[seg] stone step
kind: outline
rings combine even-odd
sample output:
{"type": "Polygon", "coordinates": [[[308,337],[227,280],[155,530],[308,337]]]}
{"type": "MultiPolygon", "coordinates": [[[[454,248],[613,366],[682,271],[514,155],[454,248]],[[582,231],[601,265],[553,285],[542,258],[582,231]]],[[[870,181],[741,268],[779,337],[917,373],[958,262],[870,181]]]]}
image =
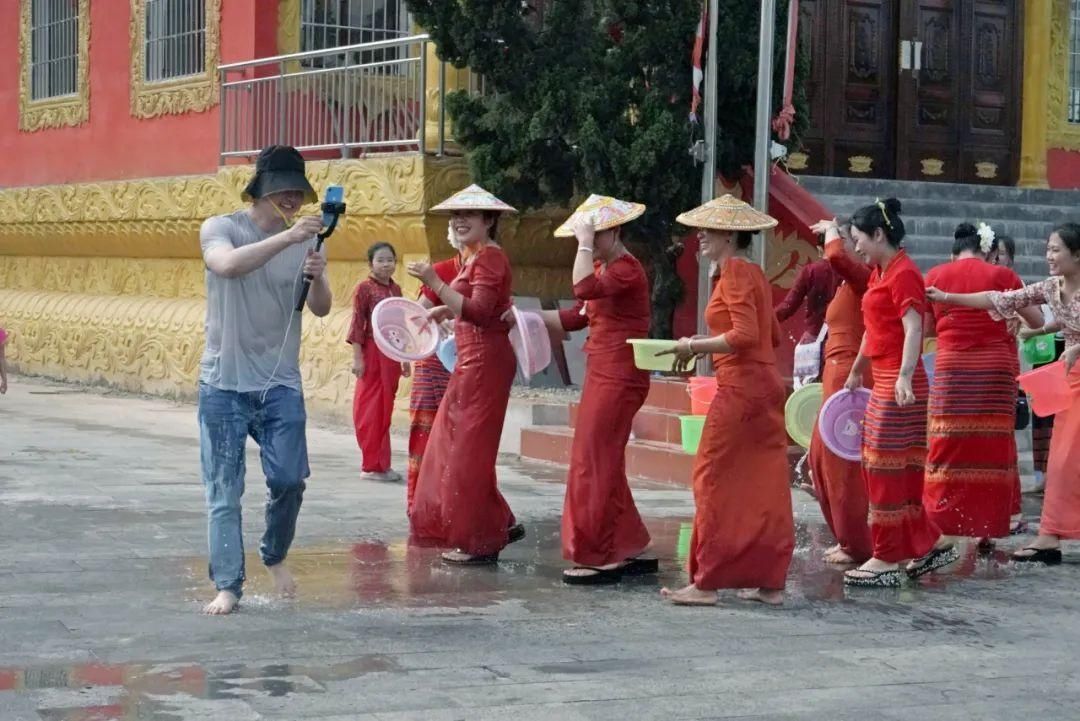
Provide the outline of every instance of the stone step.
{"type": "MultiPolygon", "coordinates": [[[[965,221],[975,223],[982,221],[994,225],[1008,222],[1043,223],[1051,226],[1065,222],[1073,222],[1080,219],[1080,202],[1049,205],[1006,202],[954,200],[944,195],[932,198],[900,198],[903,207],[902,214],[905,220],[920,218],[937,219],[951,223],[948,232],[950,236],[957,223],[965,221]]],[[[877,195],[855,196],[820,194],[816,198],[836,216],[849,216],[861,207],[873,202],[877,195]]]]}
{"type": "Polygon", "coordinates": [[[680,378],[657,377],[650,378],[650,389],[645,404],[645,408],[657,409],[679,414],[690,414],[691,411],[687,380],[680,378]]]}
{"type": "MultiPolygon", "coordinates": [[[[632,423],[632,438],[638,440],[653,441],[677,445],[681,445],[681,425],[680,416],[689,414],[655,408],[644,406],[635,416],[632,423]]],[[[569,408],[569,428],[576,428],[580,407],[580,403],[572,403],[569,408]]]]}
{"type": "Polygon", "coordinates": [[[854,196],[872,200],[878,197],[896,197],[902,200],[922,198],[946,198],[959,201],[1046,205],[1065,205],[1080,206],[1080,191],[1040,189],[924,182],[815,176],[798,176],[798,183],[818,197],[825,195],[854,196]]]}

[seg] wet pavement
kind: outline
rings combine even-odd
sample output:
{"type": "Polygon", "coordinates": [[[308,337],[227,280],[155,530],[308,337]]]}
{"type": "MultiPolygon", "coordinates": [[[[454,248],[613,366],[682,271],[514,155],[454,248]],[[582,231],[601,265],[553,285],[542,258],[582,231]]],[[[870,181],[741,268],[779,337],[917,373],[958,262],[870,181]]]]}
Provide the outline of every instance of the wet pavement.
{"type": "MultiPolygon", "coordinates": [[[[249,580],[240,612],[230,618],[202,618],[197,609],[213,594],[205,578],[205,527],[193,407],[18,379],[0,402],[0,693],[0,721],[329,719],[334,721],[680,719],[995,719],[1075,719],[1080,705],[1080,565],[1032,569],[1007,563],[1006,548],[984,557],[968,544],[960,561],[934,577],[899,589],[845,591],[840,574],[818,560],[831,539],[812,500],[795,491],[799,541],[784,609],[770,609],[727,597],[717,609],[682,609],[659,603],[658,586],[683,583],[692,501],[686,489],[645,485],[634,490],[664,566],[659,579],[637,579],[597,590],[564,587],[558,541],[561,471],[508,459],[499,471],[504,490],[529,535],[507,550],[497,568],[455,569],[439,564],[436,551],[408,545],[402,486],[360,482],[355,441],[349,428],[313,428],[309,435],[312,471],[290,562],[301,587],[295,602],[274,599],[254,553],[248,559],[249,580]]],[[[259,465],[250,449],[245,544],[253,551],[262,528],[259,465]]],[[[1025,509],[1037,518],[1037,498],[1025,509]]]]}

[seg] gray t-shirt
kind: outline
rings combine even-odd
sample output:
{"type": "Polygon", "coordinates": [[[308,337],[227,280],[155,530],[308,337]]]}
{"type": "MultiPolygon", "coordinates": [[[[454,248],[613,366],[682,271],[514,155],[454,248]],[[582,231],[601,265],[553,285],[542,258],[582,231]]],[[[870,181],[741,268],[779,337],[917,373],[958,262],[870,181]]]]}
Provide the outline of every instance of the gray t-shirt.
{"type": "MultiPolygon", "coordinates": [[[[205,323],[206,343],[200,369],[200,381],[218,389],[241,392],[261,391],[268,386],[280,385],[301,390],[299,351],[302,315],[294,310],[302,282],[302,265],[309,249],[314,249],[315,240],[313,236],[310,241],[289,246],[260,268],[240,277],[228,279],[206,270],[207,299],[205,323]]],[[[275,234],[262,231],[253,221],[246,210],[207,219],[201,227],[200,238],[203,255],[211,248],[221,245],[235,248],[261,241],[275,234]]]]}

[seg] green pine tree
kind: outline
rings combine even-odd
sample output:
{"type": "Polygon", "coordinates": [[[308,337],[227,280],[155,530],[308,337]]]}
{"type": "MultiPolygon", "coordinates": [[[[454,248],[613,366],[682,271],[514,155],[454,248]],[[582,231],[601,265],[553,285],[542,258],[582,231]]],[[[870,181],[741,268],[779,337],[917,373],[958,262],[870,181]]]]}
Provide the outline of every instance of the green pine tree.
{"type": "MultiPolygon", "coordinates": [[[[688,121],[691,91],[691,51],[702,0],[410,0],[409,6],[418,23],[432,35],[440,58],[483,75],[489,92],[478,98],[455,92],[446,99],[457,142],[466,149],[474,180],[521,209],[553,204],[569,207],[593,192],[647,204],[648,212],[630,227],[628,240],[651,270],[653,298],[653,337],[671,337],[673,312],[685,293],[674,267],[681,247],[672,240],[679,232],[673,218],[700,201],[701,171],[688,153],[694,137],[702,133],[688,121]]],[[[752,160],[756,74],[758,0],[721,0],[719,112],[720,166],[730,178],[752,160]]],[[[778,58],[782,61],[784,29],[778,31],[778,58]]]]}

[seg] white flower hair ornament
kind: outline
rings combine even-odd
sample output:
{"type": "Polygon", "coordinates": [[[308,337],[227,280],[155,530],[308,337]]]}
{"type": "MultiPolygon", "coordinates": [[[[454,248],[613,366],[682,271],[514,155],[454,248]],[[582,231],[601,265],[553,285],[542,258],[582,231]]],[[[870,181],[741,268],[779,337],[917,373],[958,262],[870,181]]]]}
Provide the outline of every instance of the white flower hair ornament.
{"type": "Polygon", "coordinates": [[[996,236],[992,228],[984,222],[980,222],[977,229],[977,234],[980,239],[980,249],[983,254],[989,254],[993,247],[996,236]]]}

